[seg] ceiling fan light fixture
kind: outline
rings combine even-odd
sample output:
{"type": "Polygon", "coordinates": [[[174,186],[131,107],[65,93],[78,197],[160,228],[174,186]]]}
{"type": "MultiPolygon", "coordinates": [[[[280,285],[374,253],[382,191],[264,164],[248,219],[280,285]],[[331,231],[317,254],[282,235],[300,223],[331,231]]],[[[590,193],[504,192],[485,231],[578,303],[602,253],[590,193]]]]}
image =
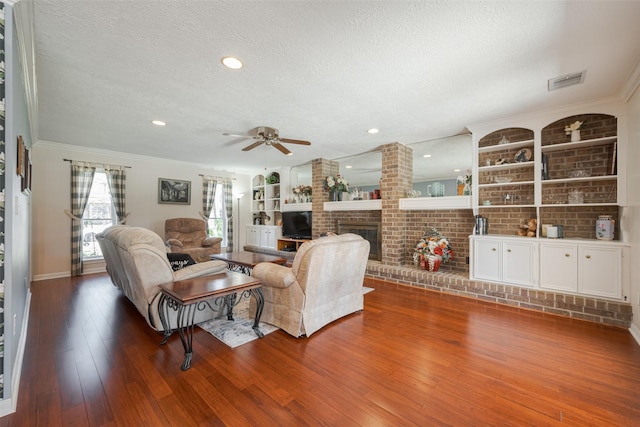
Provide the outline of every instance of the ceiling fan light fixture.
{"type": "Polygon", "coordinates": [[[221,59],[222,64],[226,67],[230,69],[237,70],[243,68],[243,62],[237,58],[230,56],[226,56],[221,59]]]}

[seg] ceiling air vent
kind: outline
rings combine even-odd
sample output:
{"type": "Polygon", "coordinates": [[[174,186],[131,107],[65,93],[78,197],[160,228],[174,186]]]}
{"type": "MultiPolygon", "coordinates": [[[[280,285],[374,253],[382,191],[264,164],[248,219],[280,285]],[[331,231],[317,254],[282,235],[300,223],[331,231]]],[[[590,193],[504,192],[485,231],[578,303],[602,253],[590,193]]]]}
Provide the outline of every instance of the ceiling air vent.
{"type": "Polygon", "coordinates": [[[574,73],[562,76],[548,80],[548,91],[551,91],[582,83],[584,82],[586,71],[582,71],[580,72],[574,73]]]}

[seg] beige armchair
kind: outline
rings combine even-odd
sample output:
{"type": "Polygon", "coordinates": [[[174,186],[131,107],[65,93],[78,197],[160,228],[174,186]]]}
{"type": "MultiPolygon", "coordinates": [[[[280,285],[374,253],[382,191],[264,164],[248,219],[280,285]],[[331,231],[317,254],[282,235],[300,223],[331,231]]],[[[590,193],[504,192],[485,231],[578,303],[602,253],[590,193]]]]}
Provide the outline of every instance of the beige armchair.
{"type": "Polygon", "coordinates": [[[196,262],[201,262],[210,261],[210,254],[219,254],[221,251],[221,243],[222,239],[218,237],[207,237],[207,225],[206,221],[196,218],[174,218],[165,220],[165,235],[166,243],[172,252],[183,253],[189,254],[196,262]]]}
{"type": "MultiPolygon", "coordinates": [[[[160,295],[159,285],[175,281],[189,279],[219,273],[225,270],[228,265],[223,261],[211,261],[190,265],[176,271],[171,268],[167,255],[167,248],[159,235],[147,229],[122,225],[117,225],[108,228],[96,236],[103,253],[107,271],[114,285],[121,290],[134,305],[152,328],[158,331],[163,331],[158,312],[158,302],[160,295]]],[[[209,309],[197,313],[196,322],[212,319],[218,315],[220,310],[209,309]]],[[[170,320],[172,325],[176,324],[174,311],[170,320]]]]}
{"type": "MultiPolygon", "coordinates": [[[[302,335],[309,336],[324,326],[342,317],[363,309],[363,281],[370,249],[369,242],[357,234],[344,234],[340,235],[324,237],[304,243],[296,254],[291,268],[269,263],[260,263],[252,270],[252,276],[262,281],[262,288],[265,301],[261,321],[277,326],[296,338],[302,335]]],[[[255,313],[255,303],[251,302],[251,310],[255,313]]]]}

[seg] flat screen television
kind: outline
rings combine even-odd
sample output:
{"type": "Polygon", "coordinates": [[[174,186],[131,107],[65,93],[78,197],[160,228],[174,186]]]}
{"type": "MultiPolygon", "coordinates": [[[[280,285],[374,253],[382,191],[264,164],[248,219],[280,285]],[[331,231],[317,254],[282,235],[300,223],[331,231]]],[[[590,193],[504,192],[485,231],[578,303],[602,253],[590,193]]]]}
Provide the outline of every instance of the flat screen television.
{"type": "Polygon", "coordinates": [[[303,239],[312,239],[312,211],[293,211],[291,212],[282,212],[282,234],[284,238],[303,239]]]}

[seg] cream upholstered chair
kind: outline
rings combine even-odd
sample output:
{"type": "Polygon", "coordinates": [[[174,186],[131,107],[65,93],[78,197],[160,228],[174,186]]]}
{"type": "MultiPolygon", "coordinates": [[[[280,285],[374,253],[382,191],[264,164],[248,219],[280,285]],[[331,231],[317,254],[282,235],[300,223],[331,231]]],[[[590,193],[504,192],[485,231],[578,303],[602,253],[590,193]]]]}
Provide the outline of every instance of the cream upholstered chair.
{"type": "Polygon", "coordinates": [[[196,262],[210,261],[210,254],[217,254],[221,252],[221,243],[222,239],[218,237],[207,237],[207,223],[203,219],[193,218],[174,218],[165,220],[165,235],[166,243],[172,252],[189,254],[196,262]]]}
{"type": "MultiPolygon", "coordinates": [[[[167,248],[159,235],[150,230],[138,227],[132,227],[124,225],[117,225],[108,228],[96,236],[103,253],[107,271],[116,287],[120,289],[135,306],[152,328],[158,331],[163,330],[158,313],[158,302],[160,294],[159,285],[166,283],[219,273],[224,271],[228,265],[223,261],[211,261],[190,265],[176,271],[172,269],[167,256],[167,248]]],[[[219,314],[217,310],[208,309],[196,314],[196,322],[212,319],[219,314]]],[[[176,324],[175,317],[170,319],[172,325],[176,324]]]]}
{"type": "MultiPolygon", "coordinates": [[[[347,234],[323,237],[303,243],[296,254],[291,268],[271,263],[260,263],[252,270],[252,276],[262,281],[262,289],[265,301],[261,321],[277,326],[296,338],[302,335],[309,336],[324,326],[342,317],[363,309],[363,281],[370,249],[369,242],[357,234],[347,234]]],[[[255,313],[255,304],[252,300],[251,310],[255,313]]]]}

